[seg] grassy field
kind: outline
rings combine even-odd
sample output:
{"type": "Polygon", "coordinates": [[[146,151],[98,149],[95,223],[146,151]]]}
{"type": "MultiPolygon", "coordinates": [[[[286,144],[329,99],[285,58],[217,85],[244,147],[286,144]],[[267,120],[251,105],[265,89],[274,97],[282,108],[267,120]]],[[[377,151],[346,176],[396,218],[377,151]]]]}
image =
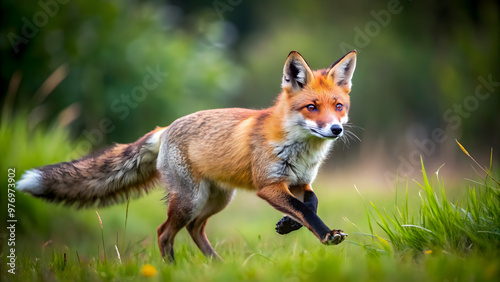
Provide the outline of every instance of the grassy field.
{"type": "MultiPolygon", "coordinates": [[[[204,257],[184,229],[177,237],[175,248],[176,264],[163,263],[156,244],[156,229],[166,218],[166,206],[161,200],[163,192],[160,188],[145,197],[129,201],[128,213],[126,203],[110,207],[81,210],[50,204],[17,192],[15,214],[17,220],[15,233],[16,265],[15,274],[8,273],[7,256],[9,252],[7,245],[8,233],[2,231],[2,250],[0,268],[3,281],[227,281],[239,280],[292,281],[335,279],[353,281],[498,281],[500,277],[500,223],[498,186],[490,179],[480,180],[473,191],[465,182],[446,189],[452,196],[442,194],[442,180],[422,178],[396,189],[377,189],[364,184],[355,188],[356,179],[340,185],[329,185],[327,172],[323,171],[324,177],[314,186],[320,202],[318,214],[330,228],[341,228],[350,236],[339,246],[324,246],[305,228],[284,236],[277,234],[273,226],[282,216],[254,194],[240,191],[230,206],[210,220],[207,229],[208,236],[217,252],[224,258],[225,262],[211,261],[204,257]],[[102,220],[102,227],[96,212],[102,220]]],[[[57,128],[35,133],[29,138],[21,131],[8,129],[3,123],[1,133],[0,144],[7,152],[2,165],[2,185],[7,186],[7,168],[15,167],[17,180],[24,169],[65,159],[59,147],[72,147],[64,132],[57,128]]],[[[2,196],[2,222],[6,222],[7,202],[4,192],[2,196]]]]}
{"type": "MultiPolygon", "coordinates": [[[[274,232],[274,224],[281,216],[253,194],[239,193],[232,204],[209,222],[207,233],[215,248],[226,262],[210,261],[204,257],[184,230],[177,237],[175,254],[178,261],[174,264],[163,263],[157,248],[155,232],[156,228],[165,218],[165,206],[160,200],[162,192],[158,190],[144,198],[130,201],[127,227],[125,231],[126,204],[98,210],[103,226],[105,252],[103,252],[100,224],[95,210],[76,211],[72,209],[39,202],[18,194],[19,201],[27,201],[38,209],[35,213],[39,217],[19,224],[26,228],[17,238],[17,273],[6,275],[7,281],[58,280],[166,280],[170,281],[201,280],[206,281],[237,280],[297,281],[315,279],[340,279],[369,281],[390,280],[471,281],[497,280],[500,276],[500,263],[497,246],[490,250],[483,251],[473,250],[467,253],[453,253],[444,249],[406,250],[396,250],[383,231],[378,226],[373,226],[376,237],[366,236],[371,233],[364,205],[370,200],[379,208],[394,209],[394,197],[391,193],[376,191],[362,191],[364,202],[354,188],[337,188],[319,187],[317,193],[320,198],[319,214],[330,227],[341,228],[351,236],[339,246],[323,246],[306,228],[282,237],[274,232]],[[144,265],[154,266],[153,272],[148,272],[144,265]]],[[[418,202],[416,195],[417,187],[410,187],[410,202],[418,202]]],[[[2,273],[6,273],[6,264],[2,262],[2,273]]],[[[418,208],[409,212],[417,214],[418,208]]]]}

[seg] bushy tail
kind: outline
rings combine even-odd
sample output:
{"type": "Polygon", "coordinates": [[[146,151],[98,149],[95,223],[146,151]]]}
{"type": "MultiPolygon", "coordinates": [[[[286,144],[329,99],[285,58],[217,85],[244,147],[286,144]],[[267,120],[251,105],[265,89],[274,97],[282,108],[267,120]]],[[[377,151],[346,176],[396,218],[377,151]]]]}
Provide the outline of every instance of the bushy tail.
{"type": "Polygon", "coordinates": [[[97,204],[101,206],[119,202],[132,194],[138,195],[148,191],[158,178],[156,167],[157,158],[160,144],[160,136],[166,128],[159,128],[147,134],[135,142],[127,144],[117,144],[112,147],[97,154],[87,156],[82,159],[50,165],[27,171],[17,184],[17,189],[31,194],[36,197],[44,198],[49,201],[60,202],[69,205],[75,205],[79,208],[97,204]]]}

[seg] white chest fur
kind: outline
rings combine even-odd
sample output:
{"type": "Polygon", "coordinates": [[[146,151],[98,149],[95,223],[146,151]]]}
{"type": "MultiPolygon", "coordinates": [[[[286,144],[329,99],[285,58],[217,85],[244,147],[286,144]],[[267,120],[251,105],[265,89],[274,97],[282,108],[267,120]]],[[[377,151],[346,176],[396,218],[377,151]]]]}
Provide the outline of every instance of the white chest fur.
{"type": "Polygon", "coordinates": [[[271,165],[270,170],[271,177],[281,179],[285,179],[289,185],[304,184],[309,184],[314,181],[320,165],[327,155],[333,141],[331,140],[325,140],[320,144],[312,144],[311,142],[305,141],[299,142],[290,140],[286,142],[277,144],[273,144],[274,152],[278,158],[278,161],[271,165]]]}

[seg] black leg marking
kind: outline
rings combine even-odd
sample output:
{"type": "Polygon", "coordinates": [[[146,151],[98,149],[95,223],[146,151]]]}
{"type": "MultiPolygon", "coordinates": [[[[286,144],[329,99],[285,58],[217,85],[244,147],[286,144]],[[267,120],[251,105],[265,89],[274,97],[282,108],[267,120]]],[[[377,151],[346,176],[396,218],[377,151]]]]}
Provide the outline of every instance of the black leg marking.
{"type": "Polygon", "coordinates": [[[284,235],[296,230],[300,229],[303,225],[299,223],[294,220],[288,216],[284,216],[283,218],[276,223],[276,229],[275,227],[276,232],[282,235],[284,235]]]}
{"type": "Polygon", "coordinates": [[[304,196],[304,204],[315,213],[317,213],[318,203],[318,199],[314,192],[312,191],[305,191],[304,196]]]}
{"type": "MultiPolygon", "coordinates": [[[[284,235],[296,230],[301,229],[302,225],[288,216],[284,216],[282,219],[277,222],[275,230],[278,234],[284,235]]],[[[304,191],[304,204],[311,210],[315,213],[317,213],[318,201],[317,197],[313,191],[304,191]]]]}

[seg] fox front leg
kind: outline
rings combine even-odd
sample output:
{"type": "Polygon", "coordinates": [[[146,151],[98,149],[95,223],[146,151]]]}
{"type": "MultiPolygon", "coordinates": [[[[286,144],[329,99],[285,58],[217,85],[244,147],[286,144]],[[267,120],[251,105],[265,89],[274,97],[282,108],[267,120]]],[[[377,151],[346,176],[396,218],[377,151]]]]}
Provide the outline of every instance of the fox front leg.
{"type": "MultiPolygon", "coordinates": [[[[303,225],[299,223],[290,217],[285,215],[283,218],[276,223],[276,227],[275,229],[277,233],[284,235],[296,230],[300,229],[303,225]]],[[[310,186],[306,185],[304,188],[296,192],[296,189],[291,189],[292,193],[297,196],[298,192],[302,192],[305,206],[307,207],[315,213],[317,213],[318,199],[310,186]]]]}
{"type": "Polygon", "coordinates": [[[328,228],[316,214],[316,213],[309,208],[292,194],[285,183],[276,183],[262,187],[261,187],[257,193],[258,196],[265,200],[277,210],[283,213],[288,214],[297,219],[300,223],[308,228],[319,239],[321,243],[328,245],[335,245],[341,243],[348,236],[341,230],[332,230],[328,228]]]}

